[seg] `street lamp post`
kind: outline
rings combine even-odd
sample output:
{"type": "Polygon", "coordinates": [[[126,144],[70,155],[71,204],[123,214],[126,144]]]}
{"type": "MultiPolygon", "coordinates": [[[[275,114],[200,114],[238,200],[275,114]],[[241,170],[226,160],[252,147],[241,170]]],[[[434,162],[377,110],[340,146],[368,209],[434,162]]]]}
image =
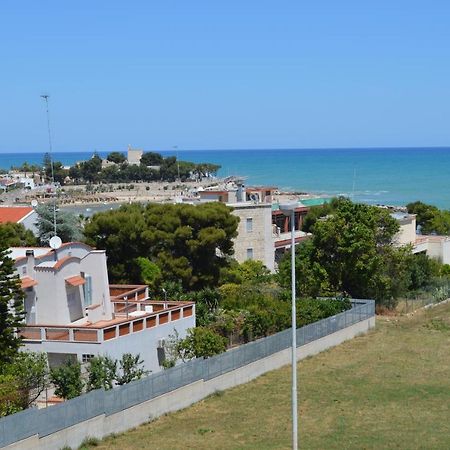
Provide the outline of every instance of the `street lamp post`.
{"type": "Polygon", "coordinates": [[[297,357],[296,330],[296,289],[295,270],[295,210],[298,206],[297,203],[291,203],[287,204],[280,204],[280,209],[284,215],[291,218],[291,285],[292,307],[291,327],[292,331],[292,413],[292,449],[297,450],[298,446],[298,422],[297,399],[297,357]]]}

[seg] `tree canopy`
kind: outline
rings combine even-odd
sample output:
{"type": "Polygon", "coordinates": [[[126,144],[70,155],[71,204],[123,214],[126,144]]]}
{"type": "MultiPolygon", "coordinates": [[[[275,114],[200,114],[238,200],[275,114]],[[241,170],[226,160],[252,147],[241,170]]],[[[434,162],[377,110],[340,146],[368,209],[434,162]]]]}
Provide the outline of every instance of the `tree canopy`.
{"type": "Polygon", "coordinates": [[[154,152],[144,152],[140,160],[140,163],[145,166],[158,166],[162,164],[163,160],[163,158],[161,154],[154,152]]]}
{"type": "Polygon", "coordinates": [[[82,180],[86,182],[93,183],[100,181],[100,173],[102,169],[102,159],[95,152],[91,159],[81,162],[70,168],[69,172],[69,176],[75,180],[79,181],[82,180]]]}
{"type": "Polygon", "coordinates": [[[126,161],[126,159],[123,153],[119,152],[115,151],[117,152],[112,152],[108,154],[106,159],[111,162],[113,162],[117,164],[120,164],[126,161]]]}
{"type": "Polygon", "coordinates": [[[68,171],[64,167],[62,163],[58,161],[53,161],[53,170],[52,167],[52,160],[50,154],[46,153],[43,160],[43,169],[45,178],[47,181],[51,181],[53,176],[56,183],[64,184],[64,178],[68,175],[68,171]]]}
{"type": "MultiPolygon", "coordinates": [[[[298,247],[296,251],[296,288],[300,295],[348,295],[355,298],[374,298],[383,303],[389,305],[409,286],[408,259],[411,255],[411,248],[395,248],[392,243],[392,239],[399,229],[398,221],[392,218],[387,210],[372,206],[353,203],[349,200],[341,199],[330,214],[322,220],[317,220],[311,228],[313,235],[310,241],[298,247]]],[[[290,257],[286,256],[279,265],[279,282],[286,287],[290,285],[290,257]]]]}
{"type": "Polygon", "coordinates": [[[408,213],[412,214],[416,214],[416,223],[422,234],[429,235],[427,234],[450,235],[450,211],[446,210],[439,210],[437,207],[418,201],[407,204],[408,213]]]}
{"type": "Polygon", "coordinates": [[[22,289],[19,276],[15,273],[14,262],[8,255],[9,251],[4,243],[0,240],[0,366],[9,362],[17,355],[18,350],[21,345],[21,338],[17,336],[16,332],[23,323],[25,314],[23,306],[24,298],[24,293],[22,289]]]}
{"type": "Polygon", "coordinates": [[[165,204],[149,204],[145,206],[138,204],[126,205],[116,210],[96,214],[86,226],[84,231],[87,243],[101,249],[108,249],[108,263],[111,280],[115,282],[128,282],[132,283],[143,282],[142,276],[147,273],[148,264],[139,259],[143,257],[156,264],[159,268],[165,281],[181,281],[184,289],[194,289],[217,285],[222,270],[229,265],[228,257],[234,253],[232,239],[236,236],[238,218],[231,214],[231,210],[224,204],[212,202],[196,206],[184,204],[177,205],[165,204]]]}
{"type": "MultiPolygon", "coordinates": [[[[61,238],[63,242],[80,241],[83,236],[80,220],[75,214],[57,208],[56,217],[56,229],[57,235],[61,238]]],[[[38,229],[38,233],[41,244],[46,245],[54,234],[54,206],[50,204],[46,205],[40,205],[36,210],[38,214],[38,218],[36,224],[38,229]]]]}
{"type": "MultiPolygon", "coordinates": [[[[95,152],[89,160],[79,162],[66,170],[60,161],[53,161],[53,172],[56,183],[65,184],[67,176],[71,179],[71,183],[79,184],[86,183],[115,183],[163,181],[172,182],[178,179],[185,181],[189,179],[199,179],[215,175],[221,166],[213,163],[197,163],[179,160],[174,156],[163,157],[159,152],[145,152],[142,156],[139,165],[129,164],[122,152],[110,152],[106,159],[116,164],[102,168],[102,158],[95,152]],[[149,166],[160,166],[155,168],[149,166]]],[[[50,154],[46,153],[44,157],[42,168],[46,180],[50,181],[52,177],[52,162],[50,154]]],[[[26,161],[19,169],[29,172],[40,171],[39,166],[29,165],[26,161]]]]}
{"type": "Polygon", "coordinates": [[[312,232],[312,228],[319,219],[331,214],[338,208],[341,202],[346,201],[344,197],[337,197],[330,200],[332,201],[319,205],[310,207],[308,212],[303,220],[302,230],[309,233],[312,232]]]}
{"type": "Polygon", "coordinates": [[[6,247],[32,246],[36,246],[38,244],[38,240],[31,231],[26,229],[22,224],[18,223],[8,222],[0,224],[0,242],[6,247]]]}

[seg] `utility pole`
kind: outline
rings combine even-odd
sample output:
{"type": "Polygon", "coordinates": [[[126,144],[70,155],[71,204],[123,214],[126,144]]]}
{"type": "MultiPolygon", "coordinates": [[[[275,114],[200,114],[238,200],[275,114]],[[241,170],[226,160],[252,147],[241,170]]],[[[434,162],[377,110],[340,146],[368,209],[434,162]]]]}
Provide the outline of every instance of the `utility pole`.
{"type": "Polygon", "coordinates": [[[56,207],[56,190],[54,174],[53,154],[52,151],[52,141],[50,124],[49,103],[49,94],[44,94],[40,97],[45,100],[46,106],[47,124],[48,136],[49,146],[49,150],[51,169],[51,173],[52,183],[54,191],[53,212],[54,237],[57,235],[56,207]]]}

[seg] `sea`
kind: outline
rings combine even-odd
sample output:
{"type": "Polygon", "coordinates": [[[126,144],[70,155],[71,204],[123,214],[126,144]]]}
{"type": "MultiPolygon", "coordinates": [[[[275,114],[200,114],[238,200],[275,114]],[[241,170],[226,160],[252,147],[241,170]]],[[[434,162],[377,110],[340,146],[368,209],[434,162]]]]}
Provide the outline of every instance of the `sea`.
{"type": "MultiPolygon", "coordinates": [[[[221,166],[218,176],[223,177],[231,175],[245,177],[247,185],[265,185],[276,186],[279,190],[305,192],[327,196],[345,195],[359,202],[400,206],[418,200],[435,205],[441,208],[450,209],[450,147],[446,148],[392,148],[310,149],[194,150],[160,151],[164,156],[177,155],[180,160],[217,163],[221,166]]],[[[44,153],[1,153],[0,158],[0,168],[8,169],[12,166],[19,166],[24,162],[42,164],[44,153]]],[[[91,157],[93,152],[53,152],[54,160],[60,161],[65,165],[71,165],[91,157]]],[[[98,152],[103,158],[109,152],[98,152]]]]}

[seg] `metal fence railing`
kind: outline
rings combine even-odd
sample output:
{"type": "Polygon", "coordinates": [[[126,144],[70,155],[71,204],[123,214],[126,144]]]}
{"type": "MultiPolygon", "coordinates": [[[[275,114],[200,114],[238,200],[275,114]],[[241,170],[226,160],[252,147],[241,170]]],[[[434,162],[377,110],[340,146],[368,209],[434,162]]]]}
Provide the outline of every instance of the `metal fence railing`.
{"type": "MultiPolygon", "coordinates": [[[[101,390],[92,391],[58,405],[41,409],[32,408],[0,419],[0,447],[2,447],[37,434],[43,437],[102,414],[111,415],[199,380],[208,380],[288,348],[291,343],[291,331],[288,329],[275,334],[240,346],[208,359],[195,359],[122,386],[107,391],[101,390]]],[[[352,309],[297,329],[297,342],[299,347],[338,331],[375,315],[375,302],[371,300],[352,300],[352,309]]]]}
{"type": "Polygon", "coordinates": [[[413,312],[418,309],[430,305],[436,304],[450,298],[450,281],[446,278],[441,279],[435,279],[427,286],[417,291],[411,293],[407,296],[399,299],[396,309],[397,313],[405,314],[413,312]]]}

